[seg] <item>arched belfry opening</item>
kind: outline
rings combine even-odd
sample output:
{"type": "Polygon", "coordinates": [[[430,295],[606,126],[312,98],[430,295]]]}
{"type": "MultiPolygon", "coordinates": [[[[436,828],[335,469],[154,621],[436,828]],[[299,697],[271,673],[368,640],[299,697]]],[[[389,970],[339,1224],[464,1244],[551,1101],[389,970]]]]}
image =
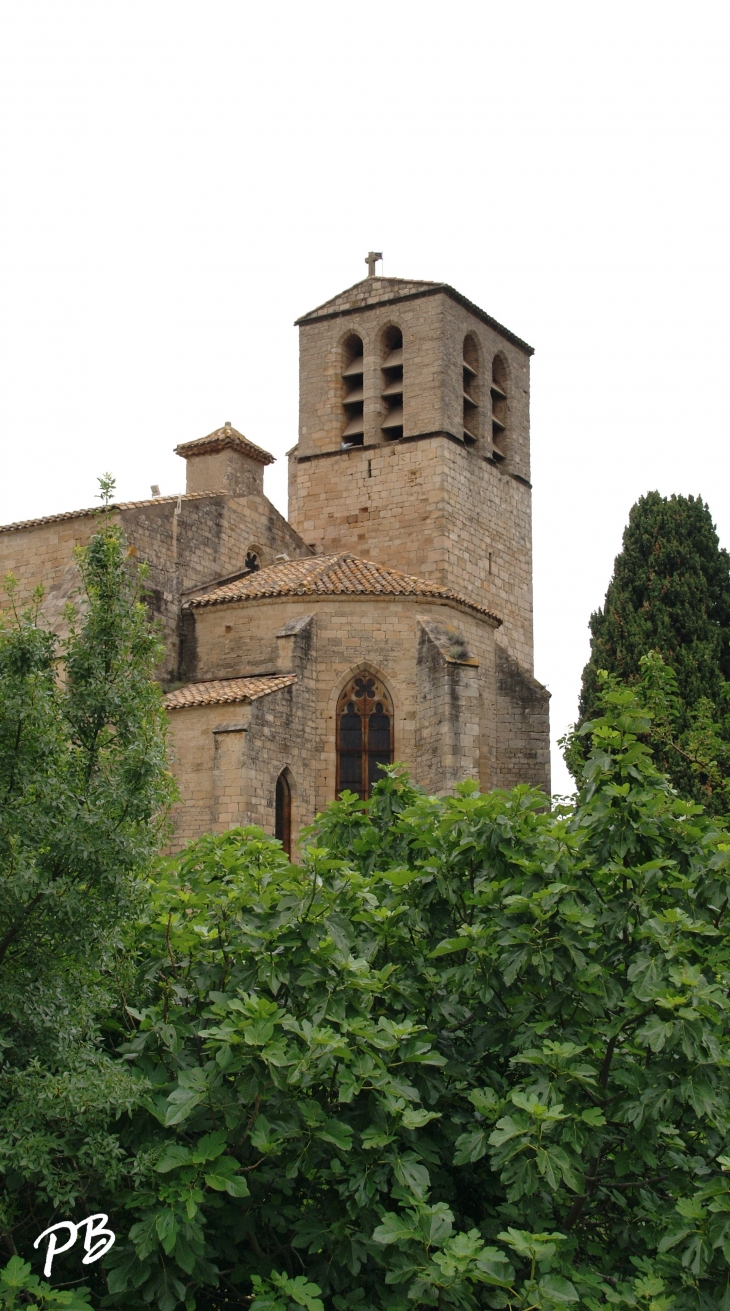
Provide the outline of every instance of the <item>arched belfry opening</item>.
{"type": "Polygon", "coordinates": [[[463,429],[463,438],[467,445],[475,445],[478,439],[480,422],[479,399],[479,353],[476,341],[471,333],[464,338],[462,363],[463,429]]]}
{"type": "Polygon", "coordinates": [[[342,368],[344,424],[342,435],[342,446],[363,446],[364,436],[364,365],[363,340],[356,334],[351,334],[344,343],[343,370],[342,368]]]}
{"type": "Polygon", "coordinates": [[[382,363],[381,374],[382,380],[381,391],[384,409],[381,426],[383,434],[388,440],[395,440],[403,437],[403,396],[404,380],[403,357],[403,339],[401,330],[394,325],[385,329],[382,339],[382,363]]]}
{"type": "Polygon", "coordinates": [[[503,357],[499,354],[494,357],[492,365],[491,393],[492,407],[492,432],[493,454],[495,459],[500,462],[504,460],[507,453],[507,426],[508,416],[507,371],[503,357]]]}
{"type": "Polygon", "coordinates": [[[393,763],[393,703],[387,688],[380,678],[366,671],[361,671],[346,684],[339,697],[337,708],[337,796],[346,790],[356,793],[361,799],[366,800],[371,796],[373,786],[382,776],[381,766],[393,763]]]}
{"type": "Polygon", "coordinates": [[[284,769],[279,775],[276,782],[275,797],[275,837],[280,841],[285,852],[291,859],[292,815],[292,792],[290,778],[288,769],[284,769]]]}

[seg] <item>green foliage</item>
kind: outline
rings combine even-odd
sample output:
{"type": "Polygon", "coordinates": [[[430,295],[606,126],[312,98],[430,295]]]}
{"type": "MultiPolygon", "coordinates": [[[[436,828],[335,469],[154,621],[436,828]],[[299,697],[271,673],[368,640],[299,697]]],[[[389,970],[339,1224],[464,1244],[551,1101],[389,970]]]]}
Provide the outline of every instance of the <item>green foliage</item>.
{"type": "Polygon", "coordinates": [[[301,1275],[291,1278],[287,1275],[272,1271],[268,1280],[256,1275],[252,1276],[252,1284],[255,1295],[250,1311],[287,1311],[291,1308],[303,1307],[308,1311],[323,1311],[323,1302],[316,1296],[321,1290],[301,1275]]]}
{"type": "Polygon", "coordinates": [[[10,605],[0,622],[0,1228],[11,1253],[56,1206],[72,1206],[99,1181],[112,1188],[119,1175],[120,1150],[109,1116],[135,1103],[140,1079],[102,1051],[97,1018],[115,1007],[115,962],[121,923],[137,913],[150,859],[157,851],[173,789],[166,762],[161,698],[152,676],[160,653],[159,639],[149,625],[143,600],[144,572],[129,555],[121,530],[104,517],[78,559],[82,585],[78,609],[68,609],[68,636],[61,642],[43,626],[41,590],[24,609],[17,602],[17,584],[7,579],[10,605]]]}
{"type": "Polygon", "coordinates": [[[51,1311],[51,1308],[64,1308],[68,1311],[90,1311],[91,1304],[88,1300],[88,1288],[79,1288],[72,1290],[55,1290],[32,1274],[30,1264],[21,1260],[18,1256],[14,1256],[0,1273],[0,1307],[5,1311],[20,1311],[23,1307],[30,1311],[51,1311]]]}
{"type": "MultiPolygon", "coordinates": [[[[597,708],[602,670],[629,684],[641,678],[641,658],[656,651],[675,677],[670,717],[664,717],[664,736],[652,734],[650,740],[658,766],[668,774],[681,795],[722,814],[727,805],[725,780],[730,773],[730,718],[729,711],[730,647],[730,556],[719,544],[708,506],[699,498],[678,496],[664,498],[651,491],[633,506],[603,608],[591,616],[591,656],[584,670],[579,708],[579,725],[593,718],[597,708]],[[709,733],[716,744],[711,757],[716,769],[706,770],[701,745],[709,733]]],[[[567,760],[577,778],[586,755],[574,738],[567,760]]]]}
{"type": "Polygon", "coordinates": [[[205,837],[165,866],[128,946],[139,971],[126,1003],[130,1034],[118,1054],[148,1082],[143,1101],[125,1120],[126,1190],[117,1197],[117,1243],[108,1258],[110,1306],[253,1306],[255,1310],[404,1311],[409,1307],[668,1311],[730,1309],[730,919],[727,915],[730,839],[721,825],[675,796],[642,742],[651,722],[633,690],[607,684],[578,803],[550,813],[541,795],[525,787],[484,796],[466,784],[451,798],[425,797],[393,766],[369,805],[347,794],[320,817],[300,868],[289,865],[278,844],[252,828],[205,837]]]}
{"type": "MultiPolygon", "coordinates": [[[[718,821],[677,796],[652,760],[646,741],[670,742],[680,695],[677,672],[655,655],[645,658],[633,689],[602,676],[577,803],[551,812],[543,796],[527,788],[484,796],[468,783],[449,798],[426,797],[392,766],[369,804],[347,794],[319,817],[299,867],[290,865],[279,844],[252,827],[204,838],[148,873],[169,796],[159,698],[151,678],[158,651],[140,600],[140,575],[116,527],[104,522],[81,560],[87,599],[61,647],[43,630],[36,608],[12,612],[0,636],[0,991],[3,1065],[0,1069],[0,1215],[6,1246],[26,1254],[48,1220],[107,1211],[118,1242],[88,1277],[93,1290],[49,1291],[16,1255],[0,1276],[0,1306],[100,1306],[195,1311],[403,1311],[420,1308],[509,1311],[730,1311],[730,836],[718,821]]],[[[694,752],[707,776],[717,765],[715,739],[695,722],[694,752]]],[[[83,1273],[73,1250],[53,1270],[64,1285],[83,1273]]]]}
{"type": "Polygon", "coordinates": [[[112,501],[115,493],[116,485],[116,479],[108,472],[98,478],[100,490],[97,498],[102,501],[104,508],[108,507],[112,501]]]}

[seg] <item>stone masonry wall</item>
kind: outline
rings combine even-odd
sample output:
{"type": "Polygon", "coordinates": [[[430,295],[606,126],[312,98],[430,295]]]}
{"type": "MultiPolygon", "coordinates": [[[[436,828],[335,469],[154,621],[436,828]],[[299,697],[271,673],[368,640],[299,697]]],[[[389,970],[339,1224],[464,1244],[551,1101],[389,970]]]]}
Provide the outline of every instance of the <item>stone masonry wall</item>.
{"type": "Polygon", "coordinates": [[[301,827],[315,816],[316,802],[310,747],[316,736],[316,708],[315,663],[312,658],[312,626],[306,615],[298,617],[304,621],[282,637],[282,665],[297,675],[297,683],[247,704],[199,706],[169,712],[169,741],[171,758],[182,798],[173,815],[176,828],[172,849],[179,849],[184,843],[206,831],[221,831],[237,825],[256,824],[274,834],[276,781],[282,770],[287,769],[292,793],[292,840],[295,845],[301,827]]]}
{"type": "Polygon", "coordinates": [[[299,456],[306,456],[338,448],[347,421],[342,403],[347,387],[341,376],[347,357],[347,340],[355,333],[363,340],[364,445],[387,442],[380,425],[385,413],[382,367],[387,351],[384,340],[387,328],[399,327],[403,338],[403,379],[404,437],[444,430],[461,440],[463,432],[463,345],[467,333],[477,342],[479,361],[475,386],[479,402],[479,454],[492,457],[490,376],[495,355],[501,355],[507,375],[508,417],[503,443],[507,458],[503,467],[529,480],[529,354],[444,292],[359,306],[355,298],[355,312],[326,313],[322,318],[306,319],[300,326],[300,397],[299,456]]]}
{"type": "MultiPolygon", "coordinates": [[[[20,604],[26,604],[34,588],[42,582],[45,592],[44,613],[49,624],[57,631],[62,627],[63,608],[79,585],[79,576],[73,557],[74,548],[86,543],[95,530],[97,522],[96,512],[87,511],[76,514],[65,514],[0,528],[0,586],[7,573],[14,574],[18,582],[18,599],[20,604]]],[[[0,591],[0,608],[4,608],[5,598],[0,591]]],[[[118,523],[119,515],[115,513],[112,518],[118,523]]]]}
{"type": "Polygon", "coordinates": [[[480,688],[479,665],[459,640],[458,630],[422,618],[418,625],[416,755],[419,765],[419,780],[431,794],[451,791],[455,784],[467,778],[479,779],[484,770],[480,756],[488,751],[488,744],[480,741],[480,688]],[[451,655],[456,650],[458,657],[451,655]]]}
{"type": "MultiPolygon", "coordinates": [[[[270,672],[288,672],[292,664],[283,651],[283,631],[311,614],[313,618],[300,647],[302,664],[293,696],[294,716],[289,732],[292,742],[302,742],[302,767],[313,782],[315,808],[320,809],[334,798],[336,778],[336,703],[341,688],[359,669],[370,668],[386,681],[394,701],[395,758],[407,762],[417,780],[429,788],[447,787],[458,777],[476,776],[491,787],[496,768],[496,725],[494,709],[494,627],[487,621],[453,607],[429,604],[423,597],[309,597],[222,604],[195,609],[196,680],[270,672]],[[447,693],[438,692],[440,674],[431,676],[418,663],[422,623],[430,618],[454,634],[454,643],[463,643],[472,664],[460,671],[458,664],[442,680],[447,693]],[[306,711],[306,724],[300,723],[299,710],[307,670],[313,699],[306,711]],[[419,727],[427,724],[432,732],[424,734],[419,727]]],[[[438,650],[433,659],[445,666],[449,657],[438,650]]],[[[198,714],[188,710],[175,713],[175,719],[198,714]]],[[[292,766],[297,787],[302,775],[292,766]]]]}
{"type": "Polygon", "coordinates": [[[162,621],[168,661],[162,681],[169,682],[179,679],[180,605],[183,594],[244,569],[247,550],[254,549],[264,565],[272,563],[276,554],[286,553],[293,557],[307,553],[305,546],[272,504],[264,496],[230,497],[219,492],[191,499],[181,498],[179,515],[175,507],[157,507],[153,502],[131,507],[123,512],[122,521],[126,532],[142,558],[150,561],[149,583],[152,608],[162,621]]]}
{"type": "Polygon", "coordinates": [[[499,762],[499,787],[510,788],[520,783],[528,783],[541,788],[550,796],[549,709],[549,693],[500,647],[496,649],[497,729],[497,754],[499,762]]]}
{"type": "Polygon", "coordinates": [[[186,457],[186,492],[211,491],[223,491],[232,496],[263,496],[263,477],[264,467],[262,463],[229,446],[217,451],[206,451],[196,454],[189,451],[186,457]]]}
{"type": "MultiPolygon", "coordinates": [[[[166,684],[178,678],[180,606],[182,593],[244,570],[247,549],[255,550],[263,564],[271,564],[280,552],[294,558],[309,552],[299,536],[264,496],[231,497],[219,492],[167,497],[120,505],[111,512],[113,521],[121,523],[135,553],[151,567],[148,582],[150,610],[161,622],[167,652],[159,675],[166,684]]],[[[36,584],[43,583],[47,595],[43,608],[48,621],[58,632],[62,627],[63,606],[80,584],[73,556],[74,546],[86,543],[98,524],[97,513],[84,511],[0,528],[0,578],[10,571],[18,577],[20,601],[26,601],[36,584]]]]}
{"type": "Polygon", "coordinates": [[[217,605],[194,610],[199,680],[266,672],[295,672],[297,683],[246,706],[194,707],[170,713],[175,765],[184,802],[179,811],[177,844],[202,831],[253,822],[273,833],[275,783],[280,771],[287,767],[292,784],[294,832],[334,798],[336,779],[336,707],[340,689],[355,673],[368,668],[383,678],[393,697],[395,758],[407,764],[415,780],[432,792],[448,791],[465,777],[477,778],[483,790],[523,782],[549,787],[547,744],[547,693],[496,644],[492,625],[457,607],[424,603],[423,597],[307,597],[217,605]]]}
{"type": "Polygon", "coordinates": [[[423,440],[407,440],[368,449],[357,447],[314,458],[292,456],[293,473],[289,517],[306,543],[319,554],[348,550],[361,557],[446,585],[467,599],[496,613],[504,622],[497,639],[530,672],[533,666],[531,490],[468,448],[442,435],[423,440]]]}
{"type": "MultiPolygon", "coordinates": [[[[318,553],[343,550],[446,584],[465,597],[496,612],[504,621],[498,640],[530,672],[533,668],[531,515],[529,441],[529,354],[444,292],[391,303],[387,299],[359,307],[368,286],[336,298],[339,307],[355,304],[355,311],[303,322],[300,331],[300,439],[289,458],[289,519],[304,541],[318,553]],[[380,428],[383,415],[382,389],[383,333],[396,325],[403,333],[404,438],[387,442],[380,428]],[[364,340],[364,446],[341,449],[341,437],[345,424],[342,372],[346,339],[355,332],[364,340]],[[478,356],[475,388],[479,401],[477,446],[463,445],[463,346],[467,332],[475,340],[478,356]],[[507,431],[500,440],[505,459],[495,462],[491,437],[491,375],[494,357],[499,354],[507,377],[507,431]]],[[[383,280],[382,294],[398,291],[397,280],[383,280]]]]}

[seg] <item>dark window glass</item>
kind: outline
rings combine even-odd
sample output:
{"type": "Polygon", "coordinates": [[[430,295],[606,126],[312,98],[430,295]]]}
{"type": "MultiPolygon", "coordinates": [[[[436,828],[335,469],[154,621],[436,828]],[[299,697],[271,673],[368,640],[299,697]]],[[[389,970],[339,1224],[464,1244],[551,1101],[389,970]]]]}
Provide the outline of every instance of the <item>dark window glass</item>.
{"type": "Polygon", "coordinates": [[[342,692],[338,705],[338,728],[337,759],[338,767],[337,790],[338,795],[347,789],[366,799],[370,796],[373,785],[382,777],[381,766],[391,764],[393,759],[392,706],[387,690],[375,676],[360,674],[342,692]]]}
{"type": "Polygon", "coordinates": [[[275,797],[275,837],[281,841],[283,848],[287,855],[291,857],[291,789],[286,775],[283,771],[277,779],[275,797]]]}
{"type": "Polygon", "coordinates": [[[349,788],[349,790],[359,792],[361,787],[362,777],[362,764],[360,755],[350,755],[342,754],[340,764],[340,781],[342,789],[349,788]]]}
{"type": "Polygon", "coordinates": [[[379,756],[373,753],[369,753],[368,759],[369,771],[369,782],[371,789],[374,784],[378,782],[382,776],[380,769],[380,765],[387,765],[391,763],[390,758],[390,753],[379,756]]]}
{"type": "Polygon", "coordinates": [[[347,706],[346,713],[340,718],[340,745],[342,750],[355,750],[360,751],[362,746],[362,717],[356,713],[352,703],[347,706]]]}
{"type": "Polygon", "coordinates": [[[389,754],[390,750],[390,717],[383,713],[374,713],[369,717],[368,739],[370,751],[385,752],[389,754]]]}

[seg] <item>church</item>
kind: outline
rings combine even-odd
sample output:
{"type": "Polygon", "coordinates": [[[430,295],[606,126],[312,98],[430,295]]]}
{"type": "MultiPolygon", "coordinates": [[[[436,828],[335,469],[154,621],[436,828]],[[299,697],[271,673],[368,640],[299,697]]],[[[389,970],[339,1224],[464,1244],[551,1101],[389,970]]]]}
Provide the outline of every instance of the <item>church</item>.
{"type": "MultiPolygon", "coordinates": [[[[203,832],[256,823],[294,852],[300,829],[345,788],[367,799],[384,763],[401,762],[429,793],[442,793],[473,777],[484,791],[526,783],[549,790],[549,693],[534,677],[529,409],[529,345],[445,283],[377,276],[378,254],[369,254],[368,277],[296,320],[301,342],[299,436],[289,453],[289,520],[284,519],[263,493],[263,470],[274,458],[227,422],[210,434],[175,447],[186,466],[186,492],[112,506],[134,552],[149,565],[149,605],[164,634],[166,655],[159,673],[169,722],[169,747],[181,798],[175,810],[176,848],[203,832]]],[[[43,582],[47,623],[58,625],[77,578],[72,549],[93,533],[95,511],[89,508],[0,527],[0,573],[14,572],[25,594],[43,582]]]]}

